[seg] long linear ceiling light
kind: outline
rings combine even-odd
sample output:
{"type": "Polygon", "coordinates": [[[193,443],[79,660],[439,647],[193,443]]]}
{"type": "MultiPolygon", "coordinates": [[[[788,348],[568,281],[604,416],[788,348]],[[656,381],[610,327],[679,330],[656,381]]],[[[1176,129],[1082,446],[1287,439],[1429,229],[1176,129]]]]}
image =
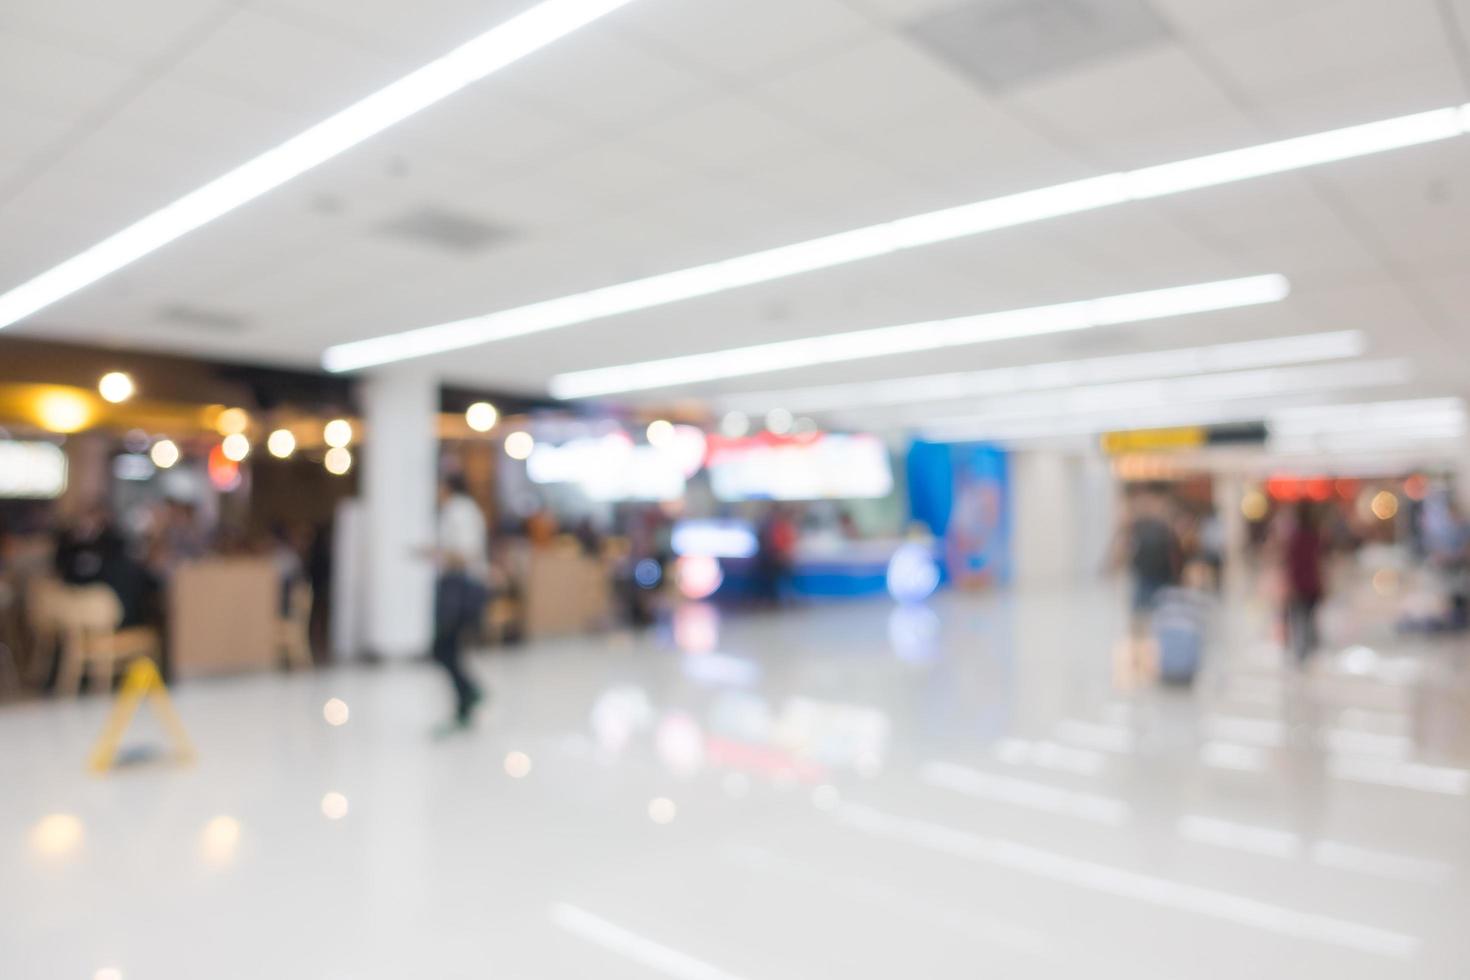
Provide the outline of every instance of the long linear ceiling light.
{"type": "Polygon", "coordinates": [[[564,399],[582,398],[840,362],[1055,333],[1276,302],[1289,295],[1290,283],[1281,275],[1263,275],[1022,309],[804,338],[555,375],[549,383],[552,396],[564,399]]]}
{"type": "MultiPolygon", "coordinates": [[[[1356,387],[1381,387],[1408,383],[1414,376],[1408,359],[1394,358],[1307,365],[1284,366],[1074,387],[1009,395],[972,402],[963,418],[997,424],[1011,421],[1053,418],[1092,419],[1108,413],[1161,409],[1182,404],[1259,399],[1356,387]]],[[[888,425],[916,424],[943,425],[945,420],[934,418],[934,413],[917,407],[898,410],[865,408],[852,415],[888,425]]]]}
{"type": "Polygon", "coordinates": [[[760,413],[777,406],[794,412],[811,413],[845,408],[924,403],[1155,378],[1181,377],[1223,371],[1355,358],[1365,352],[1368,344],[1362,331],[1346,330],[1065,361],[1028,364],[974,371],[823,385],[794,389],[747,392],[718,399],[723,408],[760,413]]]}
{"type": "Polygon", "coordinates": [[[464,348],[623,314],[904,250],[1103,207],[1179,193],[1455,137],[1470,130],[1469,103],[1130,171],[1108,174],[930,212],[742,256],[465,319],[337,345],[326,350],[322,362],[328,370],[341,372],[464,348]]]}
{"type": "Polygon", "coordinates": [[[523,58],[633,0],[546,0],[536,5],[164,207],[40,275],[0,295],[0,329],[11,324],[79,290],[326,161],[467,86],[523,58]]]}

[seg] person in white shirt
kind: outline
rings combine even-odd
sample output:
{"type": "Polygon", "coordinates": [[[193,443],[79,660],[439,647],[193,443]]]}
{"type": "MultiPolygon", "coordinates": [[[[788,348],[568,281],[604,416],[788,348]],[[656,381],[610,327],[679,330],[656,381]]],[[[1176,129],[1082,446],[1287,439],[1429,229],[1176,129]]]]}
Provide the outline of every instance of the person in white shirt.
{"type": "Polygon", "coordinates": [[[469,726],[475,707],[485,698],[480,688],[466,672],[462,664],[462,644],[464,631],[479,620],[489,595],[489,577],[488,538],[485,518],[478,504],[468,495],[463,478],[456,474],[442,477],[439,487],[439,509],[435,555],[437,570],[433,657],[449,674],[456,697],[455,724],[460,727],[469,726]]]}

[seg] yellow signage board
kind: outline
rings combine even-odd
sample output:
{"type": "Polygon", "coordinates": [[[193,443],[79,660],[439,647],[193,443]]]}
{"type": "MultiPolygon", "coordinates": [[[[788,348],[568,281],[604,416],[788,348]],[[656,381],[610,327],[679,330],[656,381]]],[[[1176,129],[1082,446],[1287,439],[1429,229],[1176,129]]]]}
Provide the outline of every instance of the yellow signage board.
{"type": "Polygon", "coordinates": [[[1177,451],[1201,447],[1208,442],[1208,430],[1201,426],[1109,432],[1101,435],[1101,446],[1104,452],[1110,455],[1117,455],[1139,452],[1177,451]]]}

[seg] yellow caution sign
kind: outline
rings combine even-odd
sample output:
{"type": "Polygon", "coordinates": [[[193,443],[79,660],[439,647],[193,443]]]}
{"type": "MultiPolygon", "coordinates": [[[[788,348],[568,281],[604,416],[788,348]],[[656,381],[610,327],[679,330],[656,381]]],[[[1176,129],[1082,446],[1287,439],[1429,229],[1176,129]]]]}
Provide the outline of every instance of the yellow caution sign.
{"type": "Polygon", "coordinates": [[[99,774],[107,771],[113,766],[125,731],[143,700],[147,698],[174,743],[178,761],[187,763],[193,760],[194,752],[190,741],[168,695],[166,686],[152,659],[143,658],[133,662],[129,668],[108,720],[91,754],[88,765],[91,771],[99,774]]]}

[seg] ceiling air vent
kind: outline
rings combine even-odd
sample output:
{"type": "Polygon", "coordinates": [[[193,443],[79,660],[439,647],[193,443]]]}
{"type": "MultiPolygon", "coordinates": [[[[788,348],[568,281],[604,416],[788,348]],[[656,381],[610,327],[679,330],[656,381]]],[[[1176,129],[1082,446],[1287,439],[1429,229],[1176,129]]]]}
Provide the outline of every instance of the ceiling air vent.
{"type": "Polygon", "coordinates": [[[908,32],[915,40],[991,90],[1005,90],[1122,55],[1140,47],[1170,38],[1168,28],[1143,0],[971,0],[939,12],[909,25],[908,32]]]}
{"type": "Polygon", "coordinates": [[[460,254],[470,254],[482,251],[512,236],[511,230],[492,224],[474,216],[430,206],[409,212],[379,226],[378,231],[386,236],[432,246],[440,250],[460,254]]]}
{"type": "Polygon", "coordinates": [[[198,307],[180,303],[173,303],[161,307],[157,313],[157,321],[170,326],[191,330],[220,333],[241,331],[249,327],[249,321],[245,317],[235,313],[198,307]]]}

